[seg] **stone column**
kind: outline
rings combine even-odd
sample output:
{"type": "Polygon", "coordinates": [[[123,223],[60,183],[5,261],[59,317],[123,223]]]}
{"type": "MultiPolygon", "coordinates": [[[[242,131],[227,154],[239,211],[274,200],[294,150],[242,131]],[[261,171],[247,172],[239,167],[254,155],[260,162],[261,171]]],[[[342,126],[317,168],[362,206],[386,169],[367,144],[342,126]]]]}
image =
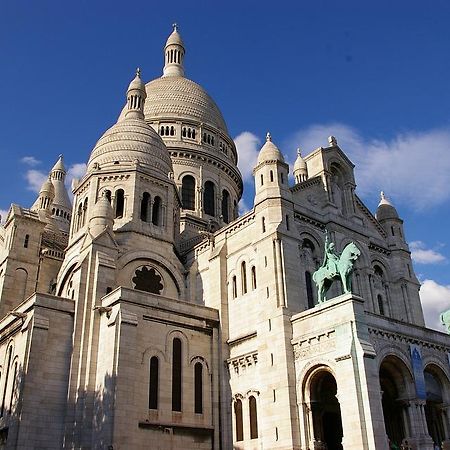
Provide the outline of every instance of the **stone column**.
{"type": "Polygon", "coordinates": [[[450,411],[450,404],[446,404],[441,407],[442,420],[444,428],[444,434],[445,438],[443,442],[443,447],[442,445],[443,450],[450,450],[450,428],[448,420],[449,415],[450,411]]]}

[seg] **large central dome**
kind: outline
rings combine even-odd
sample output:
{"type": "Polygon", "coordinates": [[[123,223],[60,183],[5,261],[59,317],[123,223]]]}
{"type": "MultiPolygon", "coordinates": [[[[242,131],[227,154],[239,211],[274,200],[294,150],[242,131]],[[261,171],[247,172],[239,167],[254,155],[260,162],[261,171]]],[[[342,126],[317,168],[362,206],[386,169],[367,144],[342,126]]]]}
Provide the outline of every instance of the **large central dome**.
{"type": "Polygon", "coordinates": [[[146,84],[147,100],[145,104],[144,113],[146,120],[151,121],[161,119],[174,118],[185,119],[207,124],[219,129],[227,134],[227,128],[223,117],[215,102],[213,100],[202,87],[193,81],[181,76],[164,76],[146,84]]]}

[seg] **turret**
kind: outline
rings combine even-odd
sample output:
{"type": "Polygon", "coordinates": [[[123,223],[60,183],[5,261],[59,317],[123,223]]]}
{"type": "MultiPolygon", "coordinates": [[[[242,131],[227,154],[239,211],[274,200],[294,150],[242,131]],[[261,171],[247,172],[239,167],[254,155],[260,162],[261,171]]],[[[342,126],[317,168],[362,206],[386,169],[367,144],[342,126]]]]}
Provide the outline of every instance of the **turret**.
{"type": "Polygon", "coordinates": [[[399,216],[397,211],[390,201],[386,197],[383,191],[380,194],[380,201],[376,213],[376,217],[383,227],[388,235],[388,239],[394,243],[395,242],[403,246],[406,243],[404,238],[403,225],[403,220],[399,216]]]}
{"type": "Polygon", "coordinates": [[[128,88],[127,93],[127,110],[125,114],[125,118],[135,118],[144,119],[144,107],[146,96],[145,85],[141,79],[140,73],[140,69],[137,67],[135,78],[131,82],[128,88]]]}
{"type": "Polygon", "coordinates": [[[255,179],[255,205],[269,197],[286,197],[290,195],[288,180],[289,167],[279,149],[272,141],[271,133],[267,132],[266,141],[259,153],[256,166],[253,171],[255,179]]]}
{"type": "Polygon", "coordinates": [[[55,193],[52,205],[51,212],[57,226],[62,232],[67,233],[69,232],[72,207],[65,184],[66,172],[63,161],[63,155],[59,155],[58,159],[51,171],[49,177],[54,187],[55,193]]]}
{"type": "Polygon", "coordinates": [[[297,150],[297,157],[295,162],[294,165],[293,173],[295,181],[295,185],[308,179],[308,172],[306,163],[301,154],[301,150],[299,147],[297,150]]]}
{"type": "Polygon", "coordinates": [[[165,54],[165,64],[163,72],[164,76],[177,76],[184,77],[184,72],[183,61],[185,53],[184,45],[180,35],[178,32],[178,28],[177,24],[173,24],[173,31],[167,40],[164,50],[165,54]]]}
{"type": "Polygon", "coordinates": [[[103,191],[103,195],[99,198],[93,209],[89,223],[89,230],[91,235],[95,237],[102,233],[105,229],[109,228],[112,232],[114,221],[114,213],[107,195],[107,191],[103,191]]]}

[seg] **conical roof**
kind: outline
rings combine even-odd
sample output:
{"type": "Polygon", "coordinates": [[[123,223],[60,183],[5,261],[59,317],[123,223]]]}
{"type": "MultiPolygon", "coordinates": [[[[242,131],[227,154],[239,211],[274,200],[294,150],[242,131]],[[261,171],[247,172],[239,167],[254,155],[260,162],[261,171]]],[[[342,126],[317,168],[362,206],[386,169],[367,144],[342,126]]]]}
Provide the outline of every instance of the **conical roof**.
{"type": "Polygon", "coordinates": [[[278,148],[272,141],[271,134],[268,132],[266,136],[266,141],[259,153],[257,160],[257,164],[267,161],[277,160],[281,162],[285,162],[284,158],[282,154],[278,148]]]}
{"type": "Polygon", "coordinates": [[[399,219],[398,213],[396,209],[386,197],[383,191],[380,194],[381,199],[376,212],[376,217],[378,221],[388,220],[393,219],[399,219]]]}

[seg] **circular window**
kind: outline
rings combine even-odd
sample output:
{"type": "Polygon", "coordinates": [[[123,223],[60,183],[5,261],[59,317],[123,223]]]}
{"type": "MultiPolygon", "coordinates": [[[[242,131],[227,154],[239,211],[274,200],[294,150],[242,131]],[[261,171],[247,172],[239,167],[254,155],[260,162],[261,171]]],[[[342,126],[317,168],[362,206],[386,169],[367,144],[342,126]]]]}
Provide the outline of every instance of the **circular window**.
{"type": "Polygon", "coordinates": [[[136,270],[132,281],[134,284],[134,289],[136,289],[156,294],[161,294],[163,287],[162,278],[158,271],[154,268],[150,266],[141,266],[136,270]]]}

